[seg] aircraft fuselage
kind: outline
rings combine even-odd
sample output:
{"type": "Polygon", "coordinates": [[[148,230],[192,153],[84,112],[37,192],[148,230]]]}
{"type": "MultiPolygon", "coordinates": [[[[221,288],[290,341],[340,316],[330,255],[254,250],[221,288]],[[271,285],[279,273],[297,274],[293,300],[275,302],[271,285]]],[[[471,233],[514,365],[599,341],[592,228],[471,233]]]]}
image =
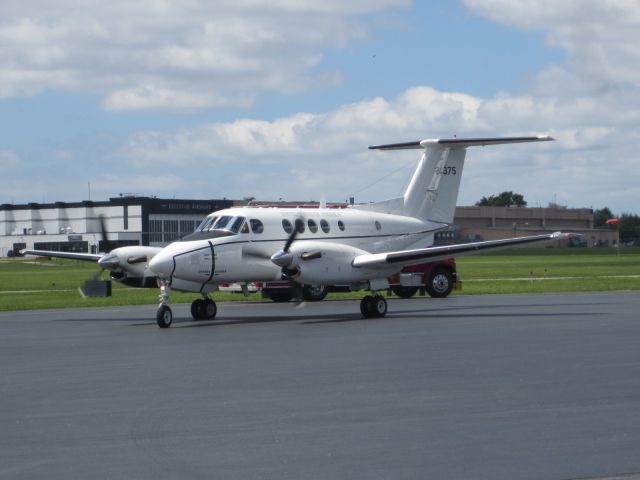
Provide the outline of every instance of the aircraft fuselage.
{"type": "MultiPolygon", "coordinates": [[[[426,242],[431,243],[431,234],[447,225],[422,221],[415,218],[358,210],[354,208],[332,209],[312,209],[261,207],[243,207],[223,210],[209,215],[193,234],[168,246],[153,258],[151,269],[165,278],[179,279],[204,285],[232,282],[280,280],[283,270],[271,261],[271,256],[282,248],[294,229],[298,231],[294,244],[295,250],[314,250],[334,246],[333,255],[345,255],[368,252],[373,253],[402,249],[426,242]]],[[[331,271],[327,271],[323,277],[330,284],[331,271]]]]}

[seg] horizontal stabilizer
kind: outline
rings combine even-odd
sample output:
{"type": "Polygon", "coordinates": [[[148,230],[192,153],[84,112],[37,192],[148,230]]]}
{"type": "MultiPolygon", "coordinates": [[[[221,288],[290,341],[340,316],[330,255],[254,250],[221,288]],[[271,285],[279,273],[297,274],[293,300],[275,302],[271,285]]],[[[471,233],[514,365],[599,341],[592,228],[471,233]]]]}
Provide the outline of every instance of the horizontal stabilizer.
{"type": "Polygon", "coordinates": [[[511,247],[532,243],[553,240],[560,240],[569,238],[572,234],[557,232],[550,234],[521,237],[489,241],[442,246],[403,251],[361,255],[355,258],[351,264],[355,267],[366,267],[370,268],[381,267],[387,267],[391,265],[410,265],[460,256],[478,254],[488,250],[511,247]]]}
{"type": "Polygon", "coordinates": [[[438,144],[444,146],[463,148],[471,146],[482,146],[503,144],[548,141],[555,140],[549,136],[524,136],[522,137],[507,137],[485,138],[472,138],[466,139],[462,138],[442,139],[427,139],[419,141],[370,146],[369,149],[388,150],[418,149],[422,148],[426,148],[430,145],[438,144]]]}

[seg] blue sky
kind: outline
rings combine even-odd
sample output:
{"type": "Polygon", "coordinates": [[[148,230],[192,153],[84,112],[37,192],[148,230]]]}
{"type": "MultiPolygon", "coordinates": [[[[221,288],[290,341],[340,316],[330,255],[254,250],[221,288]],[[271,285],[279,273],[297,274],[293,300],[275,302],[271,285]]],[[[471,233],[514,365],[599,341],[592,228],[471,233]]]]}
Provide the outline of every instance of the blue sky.
{"type": "Polygon", "coordinates": [[[92,200],[102,200],[124,192],[180,198],[242,198],[312,200],[340,201],[357,192],[356,201],[380,200],[401,195],[416,159],[415,152],[383,154],[367,151],[367,145],[440,136],[550,134],[559,140],[551,146],[511,146],[469,153],[458,204],[472,204],[481,197],[507,190],[521,192],[532,206],[546,206],[551,200],[572,207],[610,207],[615,212],[636,212],[640,181],[634,161],[640,139],[638,127],[640,65],[636,51],[640,19],[632,1],[566,1],[560,6],[511,0],[410,2],[402,0],[301,2],[281,1],[192,2],[189,8],[160,2],[112,2],[108,6],[89,0],[72,10],[73,2],[9,1],[0,8],[0,168],[4,173],[0,203],[86,200],[90,181],[92,200]]]}

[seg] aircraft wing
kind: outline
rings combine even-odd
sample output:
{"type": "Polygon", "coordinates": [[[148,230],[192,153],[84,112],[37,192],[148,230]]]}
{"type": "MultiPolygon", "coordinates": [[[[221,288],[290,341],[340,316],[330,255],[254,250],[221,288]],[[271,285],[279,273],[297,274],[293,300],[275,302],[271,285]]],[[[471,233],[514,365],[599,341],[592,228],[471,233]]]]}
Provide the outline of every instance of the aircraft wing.
{"type": "Polygon", "coordinates": [[[104,255],[98,254],[81,253],[71,252],[50,251],[42,250],[37,250],[25,249],[20,251],[21,254],[26,255],[63,258],[87,261],[91,261],[96,262],[104,255]]]}
{"type": "Polygon", "coordinates": [[[524,244],[569,238],[570,234],[559,232],[549,234],[539,235],[461,244],[432,247],[410,250],[372,254],[364,254],[355,258],[352,263],[353,267],[366,267],[370,268],[385,267],[392,265],[406,265],[418,264],[428,261],[434,261],[458,256],[478,254],[487,250],[518,246],[524,244]]]}

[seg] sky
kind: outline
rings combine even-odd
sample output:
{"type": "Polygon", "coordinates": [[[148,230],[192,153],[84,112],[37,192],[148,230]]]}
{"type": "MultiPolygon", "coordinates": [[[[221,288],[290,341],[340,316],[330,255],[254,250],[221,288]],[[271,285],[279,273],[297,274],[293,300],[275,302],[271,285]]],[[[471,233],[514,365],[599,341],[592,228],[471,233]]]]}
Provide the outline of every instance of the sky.
{"type": "Polygon", "coordinates": [[[472,205],[483,197],[510,190],[522,194],[530,207],[545,207],[551,202],[573,208],[609,208],[615,213],[640,213],[640,168],[636,165],[640,144],[640,5],[638,0],[472,0],[449,1],[369,0],[186,0],[178,2],[167,0],[3,0],[0,4],[0,203],[103,200],[125,194],[178,198],[218,198],[272,200],[378,201],[402,195],[419,157],[418,151],[372,152],[369,145],[435,138],[549,134],[555,142],[469,149],[457,205],[472,205]]]}

